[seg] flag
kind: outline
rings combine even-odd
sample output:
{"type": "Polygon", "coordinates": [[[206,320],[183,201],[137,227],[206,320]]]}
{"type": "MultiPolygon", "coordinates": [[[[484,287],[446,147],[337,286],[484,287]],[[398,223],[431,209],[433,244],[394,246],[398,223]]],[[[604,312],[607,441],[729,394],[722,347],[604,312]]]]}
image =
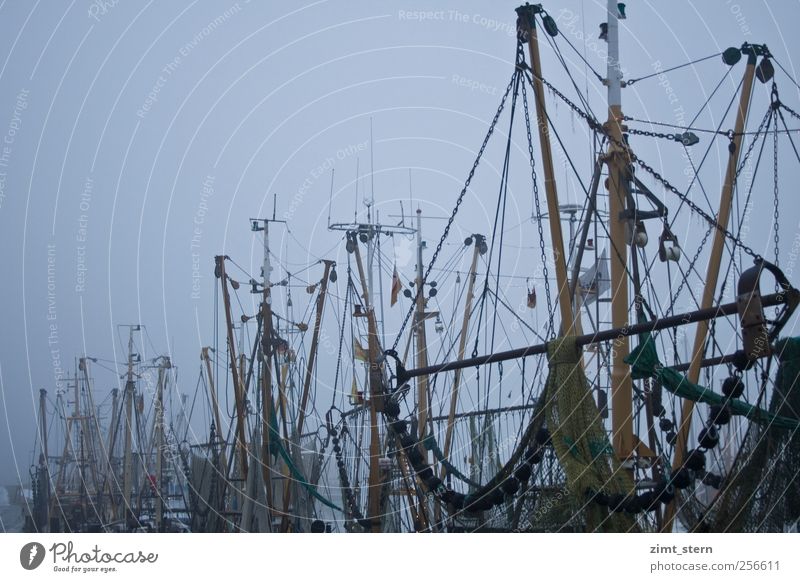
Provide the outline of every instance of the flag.
{"type": "Polygon", "coordinates": [[[591,267],[578,277],[578,290],[582,297],[586,305],[590,305],[601,295],[610,289],[610,277],[608,267],[607,251],[604,249],[598,261],[591,267]]]}
{"type": "Polygon", "coordinates": [[[354,338],[353,348],[354,354],[355,359],[366,362],[369,360],[367,351],[362,347],[358,339],[354,338]]]}
{"type": "Polygon", "coordinates": [[[399,294],[402,288],[402,284],[397,271],[395,263],[393,271],[391,291],[391,300],[390,305],[393,306],[397,302],[399,294]]]}
{"type": "Polygon", "coordinates": [[[350,404],[354,406],[361,404],[363,401],[362,393],[358,391],[358,388],[355,376],[354,374],[351,389],[351,393],[349,397],[350,404]]]}
{"type": "Polygon", "coordinates": [[[537,301],[535,288],[530,290],[529,289],[527,296],[527,307],[531,309],[535,308],[536,306],[537,301]]]}

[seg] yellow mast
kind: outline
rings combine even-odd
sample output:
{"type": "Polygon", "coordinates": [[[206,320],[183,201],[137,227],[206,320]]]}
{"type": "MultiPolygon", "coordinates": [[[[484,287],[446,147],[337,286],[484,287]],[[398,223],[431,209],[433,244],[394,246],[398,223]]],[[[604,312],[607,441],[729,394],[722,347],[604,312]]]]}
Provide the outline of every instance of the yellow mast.
{"type": "Polygon", "coordinates": [[[225,477],[227,477],[227,466],[226,439],[223,434],[220,410],[217,392],[214,381],[209,354],[209,347],[203,347],[201,350],[201,360],[205,363],[209,394],[216,427],[216,432],[220,449],[220,458],[225,477]]]}
{"type": "Polygon", "coordinates": [[[369,401],[370,421],[369,477],[368,494],[368,510],[367,517],[371,522],[371,531],[376,532],[381,532],[381,506],[383,477],[379,462],[381,453],[378,414],[384,410],[384,403],[382,389],[382,368],[378,361],[381,351],[374,308],[370,298],[370,293],[357,239],[353,236],[355,258],[363,290],[362,295],[366,308],[366,314],[368,325],[368,348],[370,395],[369,401]]]}
{"type": "MultiPolygon", "coordinates": [[[[311,346],[306,368],[306,373],[301,398],[296,431],[299,446],[299,440],[302,436],[302,432],[306,416],[306,409],[317,355],[320,330],[325,304],[327,289],[331,268],[336,264],[332,260],[323,260],[324,266],[324,271],[316,304],[315,322],[311,346]]],[[[289,516],[288,512],[291,496],[291,489],[288,485],[285,489],[283,502],[284,514],[281,527],[283,531],[289,531],[289,516]]]]}
{"type": "MultiPolygon", "coordinates": [[[[468,283],[458,351],[458,360],[463,360],[465,355],[469,318],[472,308],[472,304],[474,297],[474,288],[476,280],[476,271],[478,259],[482,253],[480,249],[484,249],[484,236],[475,234],[472,238],[474,242],[473,256],[468,276],[468,283]]],[[[454,372],[453,383],[443,452],[444,458],[448,460],[452,443],[452,435],[455,415],[457,407],[458,395],[462,373],[459,369],[454,372]]],[[[447,471],[443,466],[440,474],[443,479],[447,471]]]]}
{"type": "MultiPolygon", "coordinates": [[[[756,52],[752,47],[743,77],[742,88],[732,141],[733,147],[729,155],[726,173],[721,194],[717,219],[713,242],[700,309],[711,308],[716,291],[724,243],[724,235],[720,228],[727,229],[731,212],[732,198],[744,129],[746,122],[755,74],[756,52]]],[[[694,403],[691,399],[684,399],[680,423],[673,462],[673,471],[678,470],[684,462],[694,403]]],[[[702,320],[697,325],[690,367],[686,377],[690,383],[698,383],[705,342],[709,328],[708,322],[702,320]]],[[[663,531],[672,531],[676,509],[674,500],[665,510],[663,531]]]]}
{"type": "Polygon", "coordinates": [[[220,278],[226,322],[226,327],[231,370],[233,382],[237,420],[237,445],[240,455],[240,465],[243,479],[246,479],[248,470],[248,459],[245,430],[245,412],[244,393],[237,364],[235,340],[233,334],[233,329],[228,282],[225,266],[225,256],[219,255],[215,257],[217,267],[216,274],[220,278]]]}
{"type": "MultiPolygon", "coordinates": [[[[605,127],[611,141],[605,162],[608,166],[609,216],[610,243],[612,247],[611,260],[612,328],[625,328],[629,322],[629,304],[628,249],[624,213],[626,209],[627,177],[630,153],[623,144],[623,116],[621,104],[621,85],[622,75],[619,60],[618,10],[616,0],[608,0],[607,13],[608,66],[607,71],[608,97],[608,117],[605,127]]],[[[630,343],[627,336],[613,341],[611,379],[612,430],[612,443],[617,456],[622,461],[630,459],[635,447],[635,439],[633,429],[633,386],[629,367],[624,361],[630,350],[630,343]]]]}
{"type": "Polygon", "coordinates": [[[566,258],[564,247],[551,145],[549,135],[550,133],[542,81],[540,53],[534,15],[541,10],[541,5],[526,5],[517,9],[517,13],[521,16],[521,25],[527,33],[537,117],[537,125],[545,180],[544,181],[546,194],[556,276],[558,300],[564,335],[574,333],[571,327],[567,328],[566,322],[574,322],[567,276],[566,258]]]}
{"type": "MultiPolygon", "coordinates": [[[[416,349],[417,367],[427,367],[428,363],[426,332],[425,324],[427,316],[425,312],[426,300],[424,296],[422,252],[423,245],[421,235],[421,208],[416,210],[417,218],[417,250],[416,305],[414,330],[417,338],[416,349]]],[[[429,410],[428,395],[428,376],[421,376],[417,379],[418,435],[420,442],[424,439],[426,434],[429,410]]],[[[422,453],[427,458],[428,452],[423,449],[422,453]]]]}

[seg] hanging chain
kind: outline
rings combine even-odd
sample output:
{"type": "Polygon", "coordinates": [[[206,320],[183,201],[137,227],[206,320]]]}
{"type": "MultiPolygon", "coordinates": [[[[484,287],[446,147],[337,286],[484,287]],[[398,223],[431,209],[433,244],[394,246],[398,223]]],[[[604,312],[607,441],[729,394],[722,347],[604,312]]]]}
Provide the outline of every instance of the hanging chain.
{"type": "MultiPolygon", "coordinates": [[[[773,153],[774,157],[773,168],[773,195],[774,217],[774,256],[774,265],[779,266],[779,247],[780,243],[779,232],[779,187],[778,164],[778,113],[776,107],[774,111],[775,123],[773,141],[773,153]]],[[[773,88],[777,97],[777,92],[773,83],[773,88]]]]}
{"type": "Polygon", "coordinates": [[[532,77],[534,76],[546,86],[556,96],[563,101],[576,113],[587,122],[590,128],[601,133],[605,133],[603,126],[598,120],[584,111],[562,93],[553,85],[541,76],[536,76],[525,62],[520,64],[531,76],[525,75],[533,89],[533,84],[532,77]]]}
{"type": "Polygon", "coordinates": [[[797,119],[800,120],[800,114],[799,114],[789,107],[783,103],[779,101],[778,100],[779,107],[780,107],[786,111],[791,115],[797,119]]]}
{"type": "Polygon", "coordinates": [[[660,138],[669,140],[673,141],[682,142],[683,134],[669,133],[662,133],[646,130],[642,130],[631,128],[627,129],[627,133],[634,135],[640,135],[648,137],[660,138]]]}
{"type": "MultiPolygon", "coordinates": [[[[717,219],[706,212],[695,203],[685,194],[681,192],[665,178],[649,165],[633,153],[629,151],[630,158],[634,162],[648,173],[666,189],[674,194],[695,213],[700,216],[711,226],[716,229],[736,247],[740,248],[743,252],[755,260],[761,259],[760,255],[742,241],[722,225],[718,223],[717,219]]],[[[737,178],[744,167],[757,140],[759,134],[763,127],[768,115],[762,123],[756,135],[751,142],[741,164],[736,173],[737,178]]],[[[610,136],[609,139],[620,147],[626,147],[610,136]]]]}
{"type": "Polygon", "coordinates": [[[541,255],[543,274],[545,285],[545,292],[549,321],[549,337],[553,339],[555,331],[554,314],[552,303],[549,276],[544,238],[537,176],[535,166],[529,110],[525,84],[522,82],[522,97],[523,103],[528,145],[528,149],[531,171],[535,208],[541,255]]]}
{"type": "MultiPolygon", "coordinates": [[[[713,227],[709,226],[702,240],[689,264],[687,271],[687,275],[691,273],[702,252],[704,247],[708,240],[713,229],[713,227]]],[[[678,298],[685,285],[686,285],[689,277],[682,277],[678,289],[673,295],[673,299],[667,311],[665,316],[669,316],[673,311],[678,298]]]]}
{"type": "Polygon", "coordinates": [[[476,158],[466,180],[436,248],[427,267],[421,282],[417,287],[414,300],[405,316],[391,349],[396,351],[403,332],[408,323],[411,316],[414,311],[416,302],[423,291],[424,286],[441,250],[470,185],[483,154],[492,135],[505,105],[508,96],[516,79],[516,69],[502,97],[501,102],[496,112],[476,158]]]}
{"type": "MultiPolygon", "coordinates": [[[[772,115],[772,109],[770,108],[765,115],[753,137],[745,154],[736,172],[736,177],[737,179],[745,166],[750,156],[761,133],[766,131],[768,132],[771,125],[772,115]]],[[[733,132],[730,132],[731,143],[733,143],[733,132]]]]}
{"type": "Polygon", "coordinates": [[[635,135],[641,135],[643,136],[660,138],[674,140],[677,134],[669,133],[662,133],[646,130],[641,130],[637,129],[629,128],[628,133],[635,135]]]}

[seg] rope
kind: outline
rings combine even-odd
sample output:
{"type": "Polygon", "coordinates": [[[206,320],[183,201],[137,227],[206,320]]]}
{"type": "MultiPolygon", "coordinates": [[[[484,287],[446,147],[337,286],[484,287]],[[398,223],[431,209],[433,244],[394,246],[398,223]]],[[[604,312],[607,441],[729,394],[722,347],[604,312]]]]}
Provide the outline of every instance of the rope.
{"type": "Polygon", "coordinates": [[[429,275],[448,236],[454,220],[466,194],[485,150],[494,131],[516,77],[516,69],[502,97],[502,99],[483,141],[480,149],[457,200],[438,244],[427,267],[421,282],[417,287],[415,297],[404,318],[391,349],[396,351],[404,330],[407,325],[414,310],[416,302],[426,283],[429,275]]]}
{"type": "Polygon", "coordinates": [[[721,55],[723,53],[719,52],[681,65],[674,66],[664,70],[660,70],[654,73],[638,78],[630,79],[627,83],[628,86],[640,81],[644,80],[663,74],[702,62],[721,55]]]}

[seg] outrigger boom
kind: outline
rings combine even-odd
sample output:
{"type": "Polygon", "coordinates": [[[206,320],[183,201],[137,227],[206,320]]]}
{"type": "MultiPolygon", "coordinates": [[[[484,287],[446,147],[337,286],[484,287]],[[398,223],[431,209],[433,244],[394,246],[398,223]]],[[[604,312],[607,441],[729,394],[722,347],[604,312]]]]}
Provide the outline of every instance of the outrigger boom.
{"type": "MultiPolygon", "coordinates": [[[[578,336],[575,341],[578,346],[583,346],[665,329],[738,314],[740,302],[735,301],[704,309],[701,309],[655,320],[578,336]]],[[[406,370],[398,361],[396,375],[397,385],[402,386],[412,378],[522,358],[547,353],[547,342],[525,347],[421,368],[406,370]]],[[[790,286],[781,292],[762,296],[761,303],[763,307],[786,305],[788,309],[785,319],[792,313],[800,301],[800,291],[790,286]]],[[[390,349],[386,355],[397,356],[390,349]]],[[[727,360],[735,356],[725,356],[727,360]]]]}

